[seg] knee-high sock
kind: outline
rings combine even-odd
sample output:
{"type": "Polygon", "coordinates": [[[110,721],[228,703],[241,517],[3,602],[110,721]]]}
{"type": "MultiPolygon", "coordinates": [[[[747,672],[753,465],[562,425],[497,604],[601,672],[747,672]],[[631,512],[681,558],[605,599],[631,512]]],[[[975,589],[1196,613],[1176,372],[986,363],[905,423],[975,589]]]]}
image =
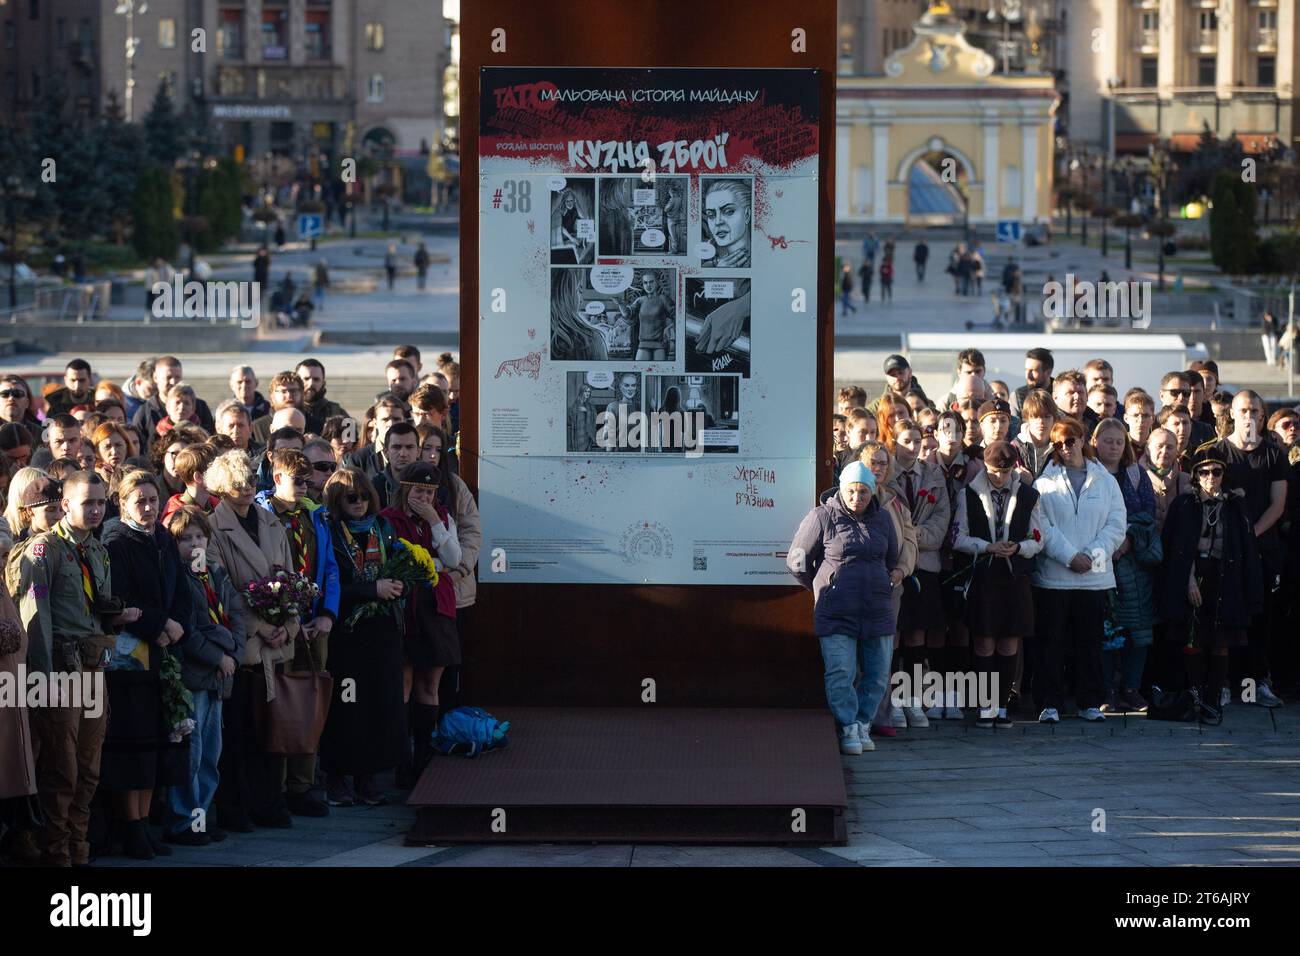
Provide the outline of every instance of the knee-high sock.
{"type": "Polygon", "coordinates": [[[1187,673],[1189,687],[1198,691],[1206,684],[1206,667],[1205,654],[1198,650],[1191,653],[1184,653],[1184,661],[1187,673]]]}
{"type": "Polygon", "coordinates": [[[997,706],[1004,709],[1007,705],[1018,663],[1019,654],[1003,655],[999,654],[995,656],[998,676],[998,697],[997,706]]]}
{"type": "MultiPolygon", "coordinates": [[[[994,655],[987,656],[976,654],[973,657],[974,669],[977,679],[977,688],[980,682],[986,686],[990,684],[992,675],[998,671],[994,655]]],[[[978,704],[982,708],[983,701],[968,701],[966,706],[974,706],[978,704]]]]}
{"type": "Polygon", "coordinates": [[[1217,706],[1220,689],[1227,686],[1228,660],[1228,655],[1220,655],[1210,654],[1207,663],[1207,683],[1213,699],[1208,702],[1217,706]]]}

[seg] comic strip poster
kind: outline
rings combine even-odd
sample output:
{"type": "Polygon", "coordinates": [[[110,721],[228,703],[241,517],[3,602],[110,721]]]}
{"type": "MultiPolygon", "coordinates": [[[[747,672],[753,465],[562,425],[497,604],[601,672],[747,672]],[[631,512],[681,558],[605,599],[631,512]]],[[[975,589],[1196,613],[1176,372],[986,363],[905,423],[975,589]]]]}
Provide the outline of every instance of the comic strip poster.
{"type": "Polygon", "coordinates": [[[784,549],[813,499],[816,357],[818,82],[817,71],[495,67],[480,71],[480,506],[484,535],[479,575],[494,582],[789,585],[784,549]]]}

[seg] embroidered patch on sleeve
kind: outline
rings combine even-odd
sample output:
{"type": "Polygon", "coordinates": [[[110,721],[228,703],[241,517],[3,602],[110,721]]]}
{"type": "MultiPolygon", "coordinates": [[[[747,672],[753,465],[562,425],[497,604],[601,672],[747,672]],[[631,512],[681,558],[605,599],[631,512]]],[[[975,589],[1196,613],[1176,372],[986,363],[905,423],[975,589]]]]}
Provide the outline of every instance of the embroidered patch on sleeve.
{"type": "Polygon", "coordinates": [[[44,542],[36,542],[31,549],[34,557],[39,558],[44,557],[46,550],[46,546],[44,542]]]}

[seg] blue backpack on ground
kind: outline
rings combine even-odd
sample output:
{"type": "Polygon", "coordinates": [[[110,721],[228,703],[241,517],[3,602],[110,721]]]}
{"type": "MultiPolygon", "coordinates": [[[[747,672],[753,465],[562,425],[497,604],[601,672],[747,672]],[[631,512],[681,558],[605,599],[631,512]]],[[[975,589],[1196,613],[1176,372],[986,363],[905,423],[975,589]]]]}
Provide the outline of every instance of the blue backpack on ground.
{"type": "Polygon", "coordinates": [[[436,751],[443,755],[464,755],[472,757],[482,752],[503,748],[508,745],[507,734],[510,728],[510,721],[500,721],[479,707],[459,707],[443,715],[438,730],[433,739],[433,745],[436,751]]]}

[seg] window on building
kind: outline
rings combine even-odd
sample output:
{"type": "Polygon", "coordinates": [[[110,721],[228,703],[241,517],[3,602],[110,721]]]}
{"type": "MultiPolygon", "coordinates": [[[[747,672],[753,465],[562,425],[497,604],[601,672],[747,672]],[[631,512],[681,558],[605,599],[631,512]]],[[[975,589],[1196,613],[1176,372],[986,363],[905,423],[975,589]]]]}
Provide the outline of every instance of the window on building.
{"type": "Polygon", "coordinates": [[[1277,10],[1260,10],[1258,13],[1257,23],[1260,30],[1275,30],[1277,26],[1277,10]]]}
{"type": "Polygon", "coordinates": [[[295,126],[293,122],[276,121],[271,123],[270,134],[270,148],[273,154],[280,156],[289,156],[295,152],[295,126]]]}
{"type": "Polygon", "coordinates": [[[1140,63],[1140,77],[1139,86],[1144,87],[1155,87],[1158,83],[1158,57],[1142,57],[1140,63]]]}
{"type": "Polygon", "coordinates": [[[4,45],[6,49],[12,49],[15,44],[15,25],[12,19],[5,21],[4,28],[4,45]]]}
{"type": "Polygon", "coordinates": [[[176,22],[174,18],[161,18],[158,22],[158,43],[160,48],[165,49],[174,49],[176,45],[176,22]]]}
{"type": "Polygon", "coordinates": [[[284,9],[264,8],[262,12],[261,27],[261,47],[263,60],[287,60],[288,11],[284,9]]]}
{"type": "Polygon", "coordinates": [[[385,94],[384,79],[382,74],[375,73],[369,76],[367,90],[367,101],[371,103],[383,103],[385,94]]]}
{"type": "Polygon", "coordinates": [[[374,51],[382,51],[384,48],[384,27],[382,22],[367,22],[365,25],[365,40],[367,50],[374,51]]]}
{"type": "Polygon", "coordinates": [[[217,34],[217,50],[222,59],[243,59],[242,29],[244,13],[243,9],[222,9],[219,14],[219,22],[217,34]]]}
{"type": "Polygon", "coordinates": [[[328,59],[331,53],[329,44],[330,40],[329,31],[330,14],[328,10],[308,10],[305,15],[305,27],[306,55],[308,59],[328,59]]]}
{"type": "Polygon", "coordinates": [[[1198,20],[1199,28],[1202,32],[1217,31],[1218,27],[1217,16],[1217,11],[1210,9],[1202,9],[1198,11],[1198,20]]]}
{"type": "Polygon", "coordinates": [[[1216,77],[1217,59],[1212,56],[1204,56],[1197,59],[1197,86],[1214,86],[1216,82],[1216,77]]]}
{"type": "Polygon", "coordinates": [[[1159,23],[1159,16],[1158,11],[1153,11],[1149,10],[1141,12],[1141,21],[1140,19],[1141,29],[1145,32],[1154,32],[1158,31],[1159,23]]]}
{"type": "Polygon", "coordinates": [[[1260,56],[1257,61],[1257,85],[1261,87],[1273,87],[1276,83],[1276,58],[1273,56],[1260,56]]]}
{"type": "Polygon", "coordinates": [[[177,90],[176,89],[177,75],[175,70],[164,70],[159,72],[159,85],[173,101],[176,99],[177,90]]]}

